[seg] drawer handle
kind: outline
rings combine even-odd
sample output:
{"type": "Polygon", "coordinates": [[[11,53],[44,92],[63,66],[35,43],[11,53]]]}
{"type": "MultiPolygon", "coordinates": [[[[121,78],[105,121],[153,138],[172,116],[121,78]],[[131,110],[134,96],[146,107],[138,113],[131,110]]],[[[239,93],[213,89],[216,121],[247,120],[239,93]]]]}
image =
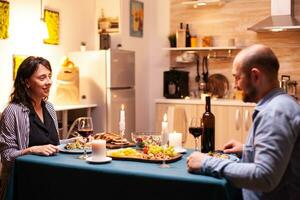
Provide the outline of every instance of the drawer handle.
{"type": "Polygon", "coordinates": [[[249,122],[249,111],[247,110],[245,110],[244,117],[244,121],[245,131],[247,131],[248,130],[250,125],[249,122]]]}
{"type": "Polygon", "coordinates": [[[241,110],[237,109],[235,115],[235,126],[236,130],[240,130],[240,111],[241,110]]]}

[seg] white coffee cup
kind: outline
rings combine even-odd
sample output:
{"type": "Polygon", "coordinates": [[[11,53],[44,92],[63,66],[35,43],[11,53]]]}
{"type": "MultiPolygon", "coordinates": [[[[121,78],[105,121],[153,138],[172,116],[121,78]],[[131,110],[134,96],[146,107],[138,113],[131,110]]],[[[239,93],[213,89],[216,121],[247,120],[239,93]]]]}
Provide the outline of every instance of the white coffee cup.
{"type": "Polygon", "coordinates": [[[93,140],[92,143],[92,160],[96,160],[95,161],[104,159],[106,156],[106,141],[104,140],[93,140]]]}

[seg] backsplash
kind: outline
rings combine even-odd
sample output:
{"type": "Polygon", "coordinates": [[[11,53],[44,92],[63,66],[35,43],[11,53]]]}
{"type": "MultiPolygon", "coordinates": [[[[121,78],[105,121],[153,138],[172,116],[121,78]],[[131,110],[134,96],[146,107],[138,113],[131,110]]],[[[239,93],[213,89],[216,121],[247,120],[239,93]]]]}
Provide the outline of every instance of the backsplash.
{"type": "MultiPolygon", "coordinates": [[[[270,0],[254,0],[230,1],[226,4],[222,6],[197,7],[196,9],[191,6],[181,5],[182,0],[170,0],[171,6],[171,32],[175,32],[179,27],[180,22],[190,25],[190,31],[192,35],[197,35],[198,41],[204,36],[209,35],[213,37],[213,46],[227,46],[230,40],[234,37],[235,45],[242,48],[249,45],[257,43],[265,44],[273,49],[279,60],[280,64],[279,79],[282,74],[290,75],[292,80],[298,81],[297,92],[298,99],[300,95],[300,32],[276,32],[258,33],[247,30],[247,28],[270,15],[270,0]]],[[[233,85],[233,79],[231,71],[232,61],[238,50],[233,50],[232,57],[225,59],[209,59],[209,74],[220,73],[226,76],[230,83],[230,89],[233,85]]],[[[171,66],[185,66],[181,70],[186,70],[190,72],[190,89],[197,87],[195,80],[196,74],[196,63],[182,64],[175,63],[176,57],[181,54],[181,51],[171,51],[171,66]]],[[[208,51],[199,51],[200,57],[207,55],[208,51]]],[[[227,54],[226,50],[217,53],[219,54],[227,54]]],[[[202,72],[200,63],[200,73],[202,72]]]]}

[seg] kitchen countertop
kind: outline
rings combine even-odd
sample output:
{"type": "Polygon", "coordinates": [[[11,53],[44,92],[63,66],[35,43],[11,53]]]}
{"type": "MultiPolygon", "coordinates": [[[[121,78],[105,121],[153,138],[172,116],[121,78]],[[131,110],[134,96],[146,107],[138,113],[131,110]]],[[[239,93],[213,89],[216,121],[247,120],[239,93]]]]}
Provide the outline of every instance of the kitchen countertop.
{"type": "MultiPolygon", "coordinates": [[[[155,100],[155,103],[161,103],[178,104],[198,104],[200,105],[205,104],[205,100],[203,99],[171,99],[161,98],[155,100]]],[[[219,105],[236,106],[254,106],[257,104],[253,103],[245,103],[240,100],[228,99],[212,99],[211,102],[212,105],[219,105]]]]}

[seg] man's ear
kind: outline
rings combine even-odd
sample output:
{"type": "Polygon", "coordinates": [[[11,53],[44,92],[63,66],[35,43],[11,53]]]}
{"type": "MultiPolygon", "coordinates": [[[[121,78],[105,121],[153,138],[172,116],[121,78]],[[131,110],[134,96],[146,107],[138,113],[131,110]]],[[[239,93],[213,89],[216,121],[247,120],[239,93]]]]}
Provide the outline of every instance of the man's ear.
{"type": "Polygon", "coordinates": [[[257,68],[255,67],[251,69],[251,81],[254,83],[259,84],[260,83],[261,73],[261,71],[257,68]]]}

